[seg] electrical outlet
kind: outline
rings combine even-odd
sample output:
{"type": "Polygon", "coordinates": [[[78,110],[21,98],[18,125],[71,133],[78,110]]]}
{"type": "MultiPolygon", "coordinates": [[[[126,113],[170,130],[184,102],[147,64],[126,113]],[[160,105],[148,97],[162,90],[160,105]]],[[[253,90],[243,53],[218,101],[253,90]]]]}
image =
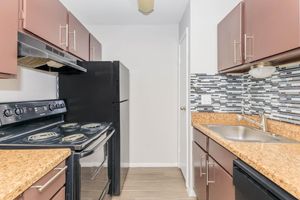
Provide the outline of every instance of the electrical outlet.
{"type": "Polygon", "coordinates": [[[211,105],[212,103],[212,96],[207,94],[205,95],[201,95],[201,104],[204,105],[211,105]]]}

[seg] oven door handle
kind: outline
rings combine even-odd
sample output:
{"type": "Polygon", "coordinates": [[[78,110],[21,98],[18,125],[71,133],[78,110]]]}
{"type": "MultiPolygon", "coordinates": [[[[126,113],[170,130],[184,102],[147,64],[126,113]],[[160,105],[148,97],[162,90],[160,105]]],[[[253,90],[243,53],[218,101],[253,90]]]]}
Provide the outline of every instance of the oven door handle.
{"type": "Polygon", "coordinates": [[[115,132],[115,130],[112,130],[110,134],[100,143],[92,149],[88,151],[85,151],[80,154],[80,158],[86,157],[92,154],[101,146],[102,146],[107,143],[108,140],[112,137],[115,132]]]}

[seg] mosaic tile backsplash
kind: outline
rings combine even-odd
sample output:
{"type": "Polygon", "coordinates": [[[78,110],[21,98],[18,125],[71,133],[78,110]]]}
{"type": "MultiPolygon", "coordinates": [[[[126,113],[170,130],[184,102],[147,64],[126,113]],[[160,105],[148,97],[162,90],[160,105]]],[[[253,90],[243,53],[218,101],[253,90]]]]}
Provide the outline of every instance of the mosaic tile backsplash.
{"type": "Polygon", "coordinates": [[[288,122],[296,124],[300,124],[300,66],[291,67],[278,67],[276,73],[271,77],[264,79],[256,79],[252,77],[247,73],[239,76],[227,75],[216,75],[194,74],[191,75],[191,94],[190,98],[192,111],[207,112],[223,112],[234,113],[257,114],[261,111],[264,111],[267,116],[272,119],[288,122]],[[210,105],[202,105],[202,99],[206,95],[210,95],[212,100],[210,105]]]}

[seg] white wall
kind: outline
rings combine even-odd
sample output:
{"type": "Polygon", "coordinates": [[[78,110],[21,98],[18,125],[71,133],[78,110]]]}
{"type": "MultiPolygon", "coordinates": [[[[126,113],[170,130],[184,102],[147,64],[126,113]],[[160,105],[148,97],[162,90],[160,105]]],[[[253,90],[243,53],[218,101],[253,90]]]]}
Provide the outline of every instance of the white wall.
{"type": "Polygon", "coordinates": [[[31,100],[56,99],[56,75],[34,70],[20,67],[18,73],[17,79],[0,79],[0,102],[23,101],[31,100]]]}
{"type": "Polygon", "coordinates": [[[89,30],[103,43],[103,60],[121,60],[130,70],[130,75],[131,79],[130,86],[130,157],[131,166],[173,166],[177,164],[177,97],[177,73],[178,25],[150,26],[134,25],[122,26],[117,25],[113,26],[88,26],[89,30]]]}
{"type": "Polygon", "coordinates": [[[191,64],[191,73],[204,73],[213,74],[217,73],[217,25],[241,0],[227,0],[223,1],[217,0],[191,0],[191,64]]]}
{"type": "MultiPolygon", "coordinates": [[[[179,24],[178,32],[181,37],[184,33],[186,28],[190,29],[189,30],[189,41],[190,45],[189,49],[190,69],[190,73],[198,73],[217,74],[217,24],[241,1],[239,0],[228,0],[224,1],[216,0],[190,0],[190,1],[179,24]]],[[[189,154],[188,159],[188,183],[187,183],[189,195],[191,196],[195,196],[193,189],[193,178],[192,155],[192,145],[187,146],[189,154]]],[[[192,144],[192,127],[189,127],[189,144],[192,144]]],[[[191,116],[189,116],[189,120],[191,120],[191,116]]]]}
{"type": "Polygon", "coordinates": [[[181,20],[180,19],[179,26],[179,38],[181,38],[184,34],[186,30],[186,28],[190,28],[191,24],[191,9],[190,5],[191,7],[190,0],[187,5],[181,20]]]}

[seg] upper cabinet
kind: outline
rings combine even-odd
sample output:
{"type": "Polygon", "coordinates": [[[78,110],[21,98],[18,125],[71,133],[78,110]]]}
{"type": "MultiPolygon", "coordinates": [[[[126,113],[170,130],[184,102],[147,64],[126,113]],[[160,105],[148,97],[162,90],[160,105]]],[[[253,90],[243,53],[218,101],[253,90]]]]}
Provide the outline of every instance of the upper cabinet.
{"type": "Polygon", "coordinates": [[[218,26],[218,59],[219,71],[233,71],[240,68],[236,66],[245,64],[247,66],[258,63],[262,61],[267,62],[272,62],[276,55],[276,62],[288,60],[291,58],[300,57],[300,23],[299,19],[300,15],[300,5],[299,0],[244,0],[243,3],[238,5],[218,26]],[[291,54],[289,51],[296,49],[297,53],[291,54]],[[239,38],[242,32],[242,39],[239,38]],[[279,60],[277,55],[281,55],[279,60]]]}
{"type": "Polygon", "coordinates": [[[40,0],[22,0],[22,4],[21,9],[23,21],[23,29],[24,29],[36,35],[58,47],[62,49],[66,50],[68,46],[68,12],[66,8],[57,0],[42,1],[40,0]]]}
{"type": "Polygon", "coordinates": [[[92,35],[90,33],[90,61],[101,61],[102,59],[102,46],[100,42],[92,35]]]}
{"type": "Polygon", "coordinates": [[[242,28],[243,8],[243,4],[241,3],[233,9],[218,25],[218,64],[219,70],[224,70],[236,66],[243,64],[243,45],[242,41],[243,33],[242,28]]]}
{"type": "Polygon", "coordinates": [[[17,42],[18,20],[18,0],[0,0],[0,24],[2,24],[2,28],[0,32],[0,78],[6,78],[17,73],[17,42]]]}
{"type": "Polygon", "coordinates": [[[277,54],[299,47],[299,30],[300,26],[299,19],[299,0],[245,0],[245,24],[244,22],[245,30],[244,40],[245,46],[245,55],[244,53],[245,62],[251,62],[277,54]]]}
{"type": "Polygon", "coordinates": [[[89,48],[90,50],[89,43],[89,33],[87,29],[81,24],[79,20],[77,20],[70,12],[69,14],[69,40],[69,46],[68,48],[69,52],[75,55],[84,60],[88,61],[89,59],[89,48]]]}
{"type": "Polygon", "coordinates": [[[0,58],[0,78],[8,78],[17,74],[18,42],[18,31],[33,35],[42,39],[46,42],[61,49],[69,52],[81,59],[87,61],[101,61],[102,47],[100,42],[93,36],[89,32],[63,5],[59,0],[49,0],[45,1],[41,0],[0,0],[0,22],[3,28],[0,33],[0,58]]]}

